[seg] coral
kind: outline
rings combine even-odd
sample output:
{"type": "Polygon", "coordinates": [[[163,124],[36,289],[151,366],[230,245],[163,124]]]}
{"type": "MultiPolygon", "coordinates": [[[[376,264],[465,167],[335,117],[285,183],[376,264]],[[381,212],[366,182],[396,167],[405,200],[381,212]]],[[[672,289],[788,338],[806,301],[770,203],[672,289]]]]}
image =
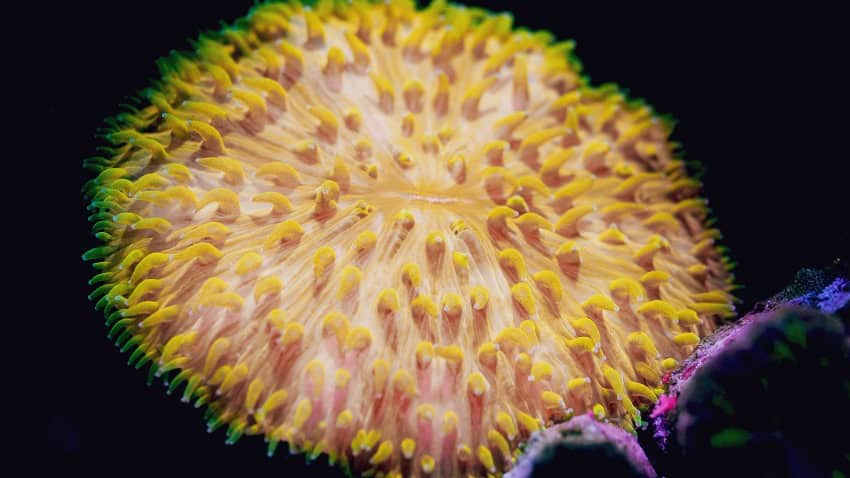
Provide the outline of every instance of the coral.
{"type": "Polygon", "coordinates": [[[656,478],[655,471],[633,435],[615,426],[597,421],[593,414],[584,414],[573,418],[566,422],[552,426],[532,436],[515,466],[506,476],[510,478],[537,478],[562,476],[575,473],[591,473],[595,476],[656,478]]]}
{"type": "Polygon", "coordinates": [[[228,444],[245,434],[265,436],[272,454],[281,441],[311,457],[323,453],[354,472],[454,475],[496,473],[510,469],[520,444],[538,429],[587,412],[631,431],[660,392],[661,378],[734,311],[728,263],[715,243],[720,233],[706,226],[708,209],[669,139],[670,124],[610,86],[590,87],[571,56],[572,42],[555,43],[550,34],[513,28],[511,17],[438,1],[421,10],[404,0],[380,3],[321,1],[308,8],[296,3],[261,3],[233,26],[199,38],[192,54],[175,53],[160,62],[161,76],[137,104],[111,120],[101,153],[84,164],[97,175],[84,186],[95,234],[103,243],[83,254],[96,268],[91,298],[106,315],[110,334],[135,368],[148,367],[150,377],[163,376],[170,392],[207,409],[209,431],[226,426],[228,444]]]}
{"type": "Polygon", "coordinates": [[[840,471],[850,469],[850,449],[846,441],[824,432],[824,422],[838,424],[850,421],[846,406],[850,395],[850,329],[833,313],[846,314],[850,300],[850,282],[845,268],[824,271],[802,270],[794,284],[733,324],[722,328],[709,338],[669,377],[668,392],[661,396],[651,415],[651,428],[655,443],[646,440],[644,444],[661,472],[670,476],[841,476],[840,471]]]}

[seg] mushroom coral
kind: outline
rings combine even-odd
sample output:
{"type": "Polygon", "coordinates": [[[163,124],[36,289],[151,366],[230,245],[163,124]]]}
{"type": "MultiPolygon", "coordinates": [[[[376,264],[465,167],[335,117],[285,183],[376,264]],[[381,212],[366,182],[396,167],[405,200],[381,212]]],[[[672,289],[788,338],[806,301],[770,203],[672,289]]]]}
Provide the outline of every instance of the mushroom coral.
{"type": "Polygon", "coordinates": [[[95,234],[103,243],[83,254],[96,268],[91,297],[106,316],[110,335],[136,368],[147,367],[187,401],[207,406],[210,431],[226,425],[229,443],[244,435],[264,435],[272,453],[281,441],[312,456],[322,453],[357,473],[454,476],[500,473],[510,468],[521,444],[535,431],[583,412],[631,431],[660,393],[661,379],[733,310],[732,280],[704,201],[669,138],[671,126],[642,102],[629,100],[614,86],[591,87],[572,55],[573,42],[555,42],[550,34],[513,28],[511,16],[437,1],[422,9],[405,0],[262,4],[232,26],[199,38],[192,53],[175,53],[159,62],[162,77],[142,93],[139,103],[110,120],[101,155],[84,162],[97,175],[84,186],[95,234]]]}

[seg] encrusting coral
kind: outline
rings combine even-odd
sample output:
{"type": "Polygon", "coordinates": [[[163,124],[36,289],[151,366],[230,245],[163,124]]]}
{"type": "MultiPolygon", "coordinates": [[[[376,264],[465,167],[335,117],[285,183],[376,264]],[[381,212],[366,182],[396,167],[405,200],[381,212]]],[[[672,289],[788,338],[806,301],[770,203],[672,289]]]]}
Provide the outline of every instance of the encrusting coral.
{"type": "Polygon", "coordinates": [[[705,340],[666,380],[666,389],[651,413],[643,444],[661,475],[669,476],[773,476],[802,477],[822,476],[845,477],[850,469],[850,446],[847,441],[824,432],[824,419],[836,424],[850,421],[847,404],[850,399],[850,310],[850,276],[846,263],[823,270],[802,269],[790,286],[736,321],[721,328],[705,340]],[[806,383],[817,384],[817,393],[801,393],[800,386],[806,383]],[[796,407],[809,413],[794,412],[796,407]]]}
{"type": "Polygon", "coordinates": [[[591,413],[574,416],[569,421],[555,425],[533,435],[527,444],[515,467],[506,474],[506,478],[543,478],[564,476],[567,469],[570,473],[627,478],[657,478],[656,473],[634,436],[619,427],[597,421],[591,413]]]}
{"type": "Polygon", "coordinates": [[[192,54],[175,53],[160,62],[162,78],[144,92],[138,105],[112,119],[102,154],[84,163],[97,175],[85,185],[95,235],[104,243],[83,254],[97,268],[92,296],[122,351],[130,351],[129,364],[166,378],[169,390],[208,408],[210,431],[226,425],[229,443],[245,434],[266,436],[271,453],[280,442],[312,455],[324,453],[350,470],[385,475],[481,475],[509,470],[520,445],[537,429],[587,412],[631,431],[641,420],[640,410],[657,400],[661,379],[733,310],[729,266],[715,242],[720,234],[707,226],[707,206],[668,139],[671,127],[642,103],[627,100],[615,87],[590,87],[571,56],[572,42],[554,42],[550,34],[513,28],[511,17],[437,1],[421,10],[406,0],[382,3],[321,1],[308,8],[297,3],[261,3],[233,26],[199,38],[192,54]]]}

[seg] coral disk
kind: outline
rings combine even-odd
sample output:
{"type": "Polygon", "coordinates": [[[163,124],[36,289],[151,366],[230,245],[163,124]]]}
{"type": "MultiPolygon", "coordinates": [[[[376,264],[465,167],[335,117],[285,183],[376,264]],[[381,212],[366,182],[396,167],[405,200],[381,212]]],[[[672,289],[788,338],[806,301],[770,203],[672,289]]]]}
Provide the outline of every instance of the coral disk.
{"type": "Polygon", "coordinates": [[[311,455],[323,453],[355,472],[453,475],[497,473],[510,468],[520,444],[539,428],[588,411],[630,431],[641,420],[639,408],[656,400],[662,376],[733,311],[728,264],[715,244],[719,231],[705,227],[707,208],[668,139],[671,127],[642,103],[628,100],[615,87],[590,87],[571,56],[572,42],[554,43],[551,34],[512,28],[512,16],[438,2],[420,10],[409,0],[376,3],[321,1],[309,8],[296,3],[262,3],[234,25],[201,37],[190,54],[175,53],[160,62],[162,77],[142,93],[139,104],[111,120],[104,154],[84,163],[98,175],[85,185],[95,235],[104,243],[83,255],[98,269],[91,298],[106,315],[110,333],[135,367],[149,366],[150,376],[164,376],[171,391],[208,408],[210,430],[226,425],[230,443],[244,434],[264,434],[272,452],[280,441],[311,455]]]}

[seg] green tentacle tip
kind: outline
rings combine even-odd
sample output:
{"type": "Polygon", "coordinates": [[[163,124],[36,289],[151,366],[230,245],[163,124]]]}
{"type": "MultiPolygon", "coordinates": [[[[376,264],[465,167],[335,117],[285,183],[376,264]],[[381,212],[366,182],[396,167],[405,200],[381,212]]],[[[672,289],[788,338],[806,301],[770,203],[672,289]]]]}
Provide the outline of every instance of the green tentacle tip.
{"type": "Polygon", "coordinates": [[[138,359],[139,360],[144,359],[145,353],[146,353],[143,347],[139,346],[131,353],[128,359],[128,365],[138,369],[141,366],[134,365],[138,359]]]}
{"type": "Polygon", "coordinates": [[[116,347],[120,348],[121,349],[126,341],[132,336],[132,332],[128,329],[125,328],[124,330],[119,336],[116,340],[116,347]]]}
{"type": "Polygon", "coordinates": [[[223,425],[224,425],[224,422],[219,415],[214,417],[207,422],[207,430],[209,433],[213,433],[223,425]]]}
{"type": "Polygon", "coordinates": [[[146,365],[150,363],[153,359],[152,355],[149,353],[145,352],[143,355],[133,366],[135,369],[139,370],[146,365]]]}
{"type": "MultiPolygon", "coordinates": [[[[119,320],[113,324],[108,333],[107,336],[110,339],[112,339],[115,333],[125,330],[127,326],[131,324],[133,320],[132,318],[125,318],[120,320],[119,320]]],[[[121,313],[117,310],[113,315],[121,313]]]]}
{"type": "Polygon", "coordinates": [[[233,445],[242,437],[244,430],[244,423],[237,421],[231,422],[231,423],[226,432],[227,436],[225,443],[229,445],[233,445]]]}
{"type": "Polygon", "coordinates": [[[181,401],[187,404],[195,394],[200,381],[199,375],[193,375],[189,380],[187,385],[184,389],[181,401]]]}
{"type": "Polygon", "coordinates": [[[188,378],[191,373],[189,370],[183,370],[169,383],[166,394],[170,395],[176,390],[178,389],[181,384],[187,382],[188,378]]]}
{"type": "Polygon", "coordinates": [[[151,386],[155,378],[158,374],[159,368],[155,361],[151,361],[151,364],[147,374],[146,383],[147,386],[151,386]]]}
{"type": "Polygon", "coordinates": [[[267,449],[267,457],[271,458],[274,455],[277,448],[279,444],[279,440],[273,438],[269,438],[267,449]]]}
{"type": "Polygon", "coordinates": [[[83,261],[89,261],[97,259],[102,259],[107,257],[116,251],[116,248],[111,246],[100,246],[87,250],[82,256],[83,261]]]}
{"type": "Polygon", "coordinates": [[[137,346],[141,343],[142,339],[140,336],[134,336],[121,347],[120,351],[123,353],[130,349],[132,347],[137,346]]]}
{"type": "MultiPolygon", "coordinates": [[[[102,285],[98,287],[88,295],[88,300],[95,301],[101,299],[105,294],[109,292],[113,285],[108,283],[102,285]]],[[[99,276],[94,276],[97,277],[99,276]]]]}

